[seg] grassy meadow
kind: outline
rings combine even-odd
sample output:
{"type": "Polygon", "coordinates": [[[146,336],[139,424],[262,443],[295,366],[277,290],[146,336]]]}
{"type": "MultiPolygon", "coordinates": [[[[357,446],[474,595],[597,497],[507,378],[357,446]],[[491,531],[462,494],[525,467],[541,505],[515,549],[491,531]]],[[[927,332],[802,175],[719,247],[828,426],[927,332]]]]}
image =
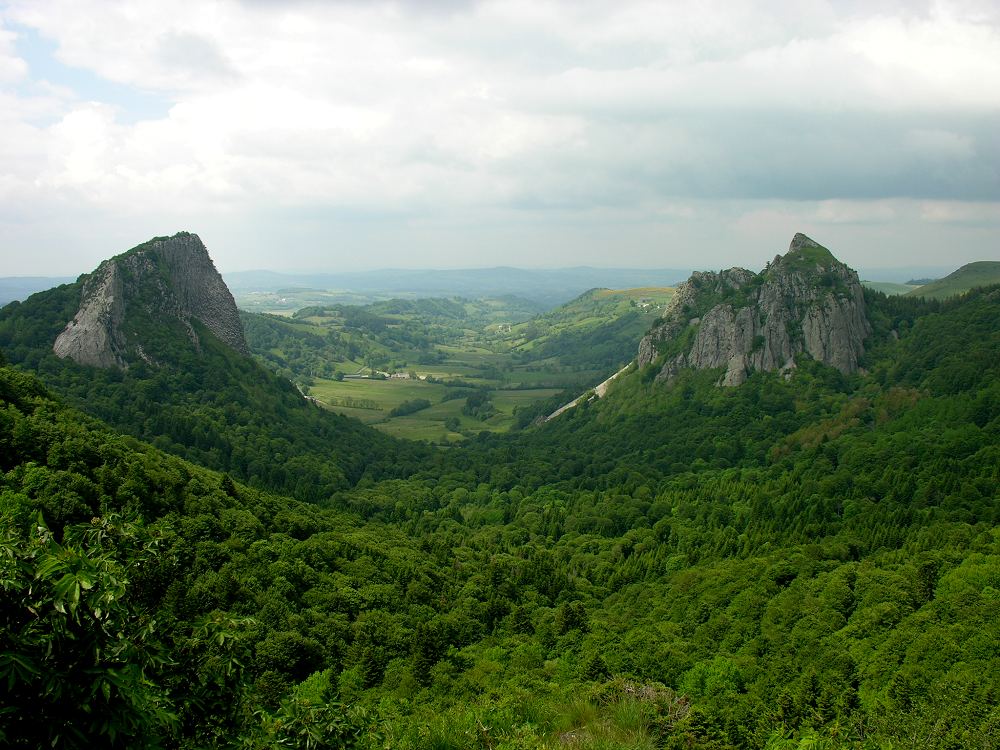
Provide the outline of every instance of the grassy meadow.
{"type": "Polygon", "coordinates": [[[500,432],[509,430],[515,421],[515,410],[552,397],[561,391],[557,388],[499,389],[490,390],[490,399],[496,412],[485,421],[462,413],[468,395],[476,392],[475,388],[458,388],[438,383],[408,379],[349,378],[344,380],[318,379],[310,389],[310,396],[331,410],[356,418],[397,437],[435,442],[450,442],[463,439],[463,434],[484,431],[500,432]],[[401,416],[391,416],[390,412],[405,402],[424,399],[430,402],[430,406],[415,413],[401,416]]]}

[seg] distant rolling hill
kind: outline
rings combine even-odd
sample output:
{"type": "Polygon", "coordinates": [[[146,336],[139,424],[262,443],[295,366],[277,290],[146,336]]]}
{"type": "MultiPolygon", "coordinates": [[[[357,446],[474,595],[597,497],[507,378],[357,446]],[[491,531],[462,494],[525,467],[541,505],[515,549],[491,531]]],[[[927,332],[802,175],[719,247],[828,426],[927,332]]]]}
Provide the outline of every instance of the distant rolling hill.
{"type": "Polygon", "coordinates": [[[904,295],[919,289],[918,285],[881,281],[861,280],[863,286],[885,294],[889,296],[904,295]]]}
{"type": "Polygon", "coordinates": [[[559,362],[561,366],[598,367],[611,371],[631,359],[639,340],[656,318],[660,315],[674,293],[674,287],[646,287],[630,289],[592,289],[557,308],[511,328],[509,339],[515,359],[522,363],[559,362]]]}
{"type": "Polygon", "coordinates": [[[944,299],[960,295],[974,288],[1000,283],[1000,261],[978,261],[963,266],[947,276],[934,282],[917,288],[906,295],[931,299],[944,299]]]}

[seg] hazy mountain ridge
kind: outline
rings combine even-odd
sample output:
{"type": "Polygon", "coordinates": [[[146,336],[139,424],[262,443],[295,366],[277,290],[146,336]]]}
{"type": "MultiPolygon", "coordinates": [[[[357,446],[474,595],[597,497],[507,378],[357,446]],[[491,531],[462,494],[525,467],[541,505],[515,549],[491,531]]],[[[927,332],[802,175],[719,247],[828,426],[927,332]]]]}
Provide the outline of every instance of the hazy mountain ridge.
{"type": "Polygon", "coordinates": [[[570,300],[590,289],[602,287],[629,288],[648,286],[670,287],[689,276],[691,271],[682,269],[630,269],[581,267],[554,269],[530,269],[505,267],[478,269],[449,269],[433,270],[391,269],[340,273],[290,274],[267,271],[230,272],[223,275],[230,287],[240,298],[248,292],[286,290],[298,286],[306,289],[349,290],[352,295],[367,294],[384,298],[403,295],[425,297],[494,297],[512,294],[553,307],[570,300]]]}

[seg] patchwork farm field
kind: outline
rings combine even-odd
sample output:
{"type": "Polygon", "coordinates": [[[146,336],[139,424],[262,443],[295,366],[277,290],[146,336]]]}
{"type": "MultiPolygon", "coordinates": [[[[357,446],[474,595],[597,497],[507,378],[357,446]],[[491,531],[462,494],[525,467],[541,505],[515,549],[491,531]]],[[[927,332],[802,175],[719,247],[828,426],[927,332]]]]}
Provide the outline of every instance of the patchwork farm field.
{"type": "Polygon", "coordinates": [[[340,381],[327,379],[317,380],[310,390],[310,395],[327,408],[362,421],[398,437],[435,442],[450,442],[462,440],[465,434],[482,431],[501,432],[509,430],[515,423],[517,412],[535,403],[550,399],[562,391],[556,388],[510,389],[488,389],[493,414],[483,418],[465,413],[468,397],[484,390],[470,387],[453,387],[421,380],[356,378],[340,381]],[[407,403],[422,400],[430,403],[412,414],[395,415],[391,412],[407,403]]]}
{"type": "Polygon", "coordinates": [[[639,339],[673,296],[671,287],[620,290],[594,289],[553,310],[532,314],[532,304],[515,298],[487,299],[393,299],[365,305],[319,304],[276,315],[242,313],[248,341],[255,355],[323,406],[400,437],[440,443],[455,442],[484,431],[503,432],[529,423],[560,399],[585,391],[605,379],[633,357],[639,339]]]}

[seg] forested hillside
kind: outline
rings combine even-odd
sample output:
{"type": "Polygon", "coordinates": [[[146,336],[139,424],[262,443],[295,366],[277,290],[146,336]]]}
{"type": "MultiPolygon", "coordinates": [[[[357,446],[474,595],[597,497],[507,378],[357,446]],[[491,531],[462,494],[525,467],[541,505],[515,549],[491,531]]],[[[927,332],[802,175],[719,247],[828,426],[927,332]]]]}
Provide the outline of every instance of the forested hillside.
{"type": "MultiPolygon", "coordinates": [[[[272,483],[298,499],[269,495],[116,433],[70,406],[148,420],[136,435],[154,440],[165,392],[154,392],[129,416],[128,407],[150,383],[173,389],[188,373],[204,389],[245,365],[228,358],[185,360],[183,371],[109,374],[92,389],[28,346],[32,316],[5,315],[3,345],[21,369],[0,369],[3,540],[0,732],[14,746],[476,748],[990,748],[1000,733],[1000,288],[941,303],[866,294],[873,331],[860,372],[849,376],[801,358],[794,376],[755,371],[739,388],[718,389],[719,372],[683,372],[669,386],[640,369],[618,379],[606,397],[516,436],[481,436],[448,451],[408,448],[412,460],[374,470],[363,453],[308,504],[293,481],[272,483]],[[67,406],[22,370],[35,368],[67,406]]],[[[247,400],[194,390],[208,415],[226,415],[229,401],[297,415],[298,403],[267,407],[270,390],[247,400]]],[[[400,450],[404,446],[346,421],[336,439],[400,450]]],[[[248,417],[217,422],[224,442],[274,428],[248,417]]],[[[328,437],[319,432],[295,447],[308,468],[328,437]]],[[[166,447],[202,461],[196,441],[182,435],[166,447]]],[[[193,400],[182,408],[196,426],[203,416],[193,400]]],[[[267,465],[288,466],[283,443],[267,465]]],[[[261,390],[275,387],[253,368],[261,390]]]]}
{"type": "Polygon", "coordinates": [[[209,468],[226,471],[241,481],[308,500],[319,500],[362,479],[404,475],[426,462],[426,453],[414,443],[396,443],[341,416],[322,410],[302,397],[293,384],[229,348],[195,322],[202,344],[197,350],[182,329],[153,320],[147,322],[146,352],[152,363],[137,359],[125,370],[81,366],[53,354],[52,342],[77,310],[80,294],[79,283],[37,294],[22,303],[12,303],[0,311],[0,348],[11,363],[39,373],[67,402],[103,420],[119,430],[209,468]]]}
{"type": "Polygon", "coordinates": [[[595,369],[609,375],[633,356],[636,342],[649,327],[673,295],[673,289],[643,287],[629,290],[593,289],[557,308],[539,315],[520,325],[512,327],[508,336],[515,362],[595,369]]]}
{"type": "Polygon", "coordinates": [[[908,296],[921,297],[928,299],[947,299],[956,297],[974,288],[1000,283],[1000,261],[979,261],[965,265],[943,278],[932,281],[908,292],[908,296]]]}

